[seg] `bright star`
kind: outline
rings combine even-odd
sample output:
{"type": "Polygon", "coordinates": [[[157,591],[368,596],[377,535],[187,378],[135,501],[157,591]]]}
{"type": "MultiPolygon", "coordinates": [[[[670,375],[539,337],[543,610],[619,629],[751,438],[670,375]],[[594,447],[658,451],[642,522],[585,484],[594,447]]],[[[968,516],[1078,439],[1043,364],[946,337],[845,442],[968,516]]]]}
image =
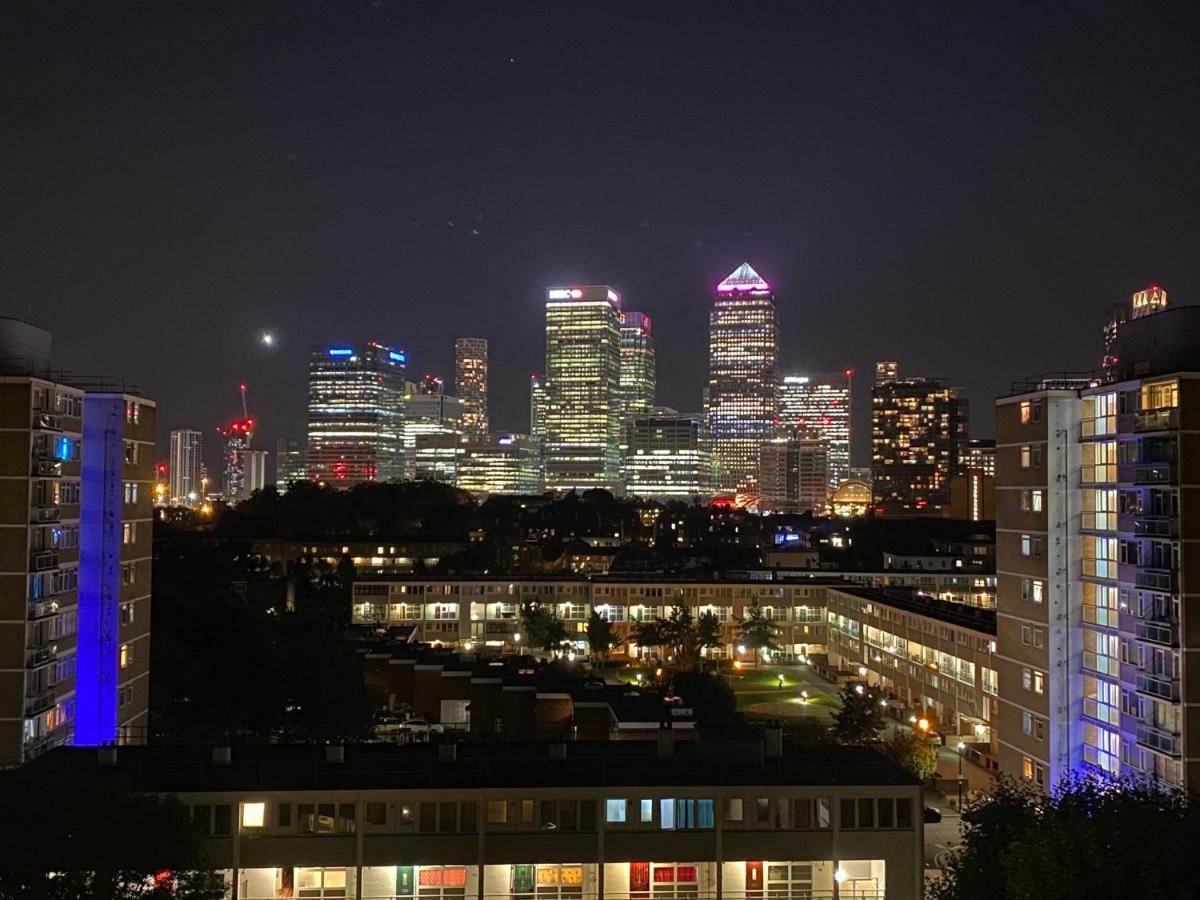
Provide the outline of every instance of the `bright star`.
{"type": "Polygon", "coordinates": [[[273,333],[269,332],[263,332],[260,337],[260,342],[267,347],[273,347],[275,343],[276,339],[273,333]]]}

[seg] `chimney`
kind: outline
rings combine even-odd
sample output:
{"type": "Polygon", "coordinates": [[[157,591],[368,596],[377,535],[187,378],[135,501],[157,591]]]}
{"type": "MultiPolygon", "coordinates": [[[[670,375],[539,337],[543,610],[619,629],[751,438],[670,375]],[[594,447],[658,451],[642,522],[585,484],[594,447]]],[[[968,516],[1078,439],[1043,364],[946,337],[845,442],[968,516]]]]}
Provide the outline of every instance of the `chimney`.
{"type": "Polygon", "coordinates": [[[764,755],[765,758],[781,758],[783,755],[783,731],[782,726],[777,723],[773,723],[765,728],[763,733],[764,755]]]}
{"type": "Polygon", "coordinates": [[[344,761],[344,745],[340,744],[332,744],[325,747],[325,763],[332,765],[341,765],[344,761]]]}
{"type": "Polygon", "coordinates": [[[657,733],[657,750],[656,755],[659,760],[669,760],[674,758],[675,752],[675,734],[669,723],[661,726],[657,733]]]}
{"type": "Polygon", "coordinates": [[[116,766],[118,761],[118,749],[116,745],[109,744],[98,747],[98,762],[101,767],[109,767],[116,766]]]}
{"type": "Polygon", "coordinates": [[[226,745],[216,746],[212,748],[212,765],[227,766],[231,764],[232,758],[232,751],[230,746],[226,745]]]}
{"type": "Polygon", "coordinates": [[[448,762],[452,763],[457,761],[457,744],[453,743],[442,743],[438,745],[438,760],[442,762],[448,762]]]}
{"type": "Polygon", "coordinates": [[[549,744],[548,749],[549,760],[565,760],[566,756],[567,748],[565,743],[557,742],[549,744]]]}

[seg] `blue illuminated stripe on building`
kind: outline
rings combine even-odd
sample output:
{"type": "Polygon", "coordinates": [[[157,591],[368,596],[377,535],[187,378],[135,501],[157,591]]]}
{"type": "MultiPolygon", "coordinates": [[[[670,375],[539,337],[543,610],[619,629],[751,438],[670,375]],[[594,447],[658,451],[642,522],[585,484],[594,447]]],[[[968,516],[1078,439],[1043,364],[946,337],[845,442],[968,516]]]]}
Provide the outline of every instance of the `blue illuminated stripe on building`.
{"type": "Polygon", "coordinates": [[[80,551],[74,744],[88,746],[113,743],[117,735],[117,680],[119,637],[119,606],[123,492],[125,399],[122,395],[90,394],[84,398],[80,514],[80,551]]]}
{"type": "Polygon", "coordinates": [[[352,356],[354,352],[352,348],[332,347],[328,351],[328,355],[332,357],[345,357],[352,356]]]}
{"type": "Polygon", "coordinates": [[[406,354],[394,351],[389,351],[389,357],[392,361],[402,363],[406,363],[406,354]]]}

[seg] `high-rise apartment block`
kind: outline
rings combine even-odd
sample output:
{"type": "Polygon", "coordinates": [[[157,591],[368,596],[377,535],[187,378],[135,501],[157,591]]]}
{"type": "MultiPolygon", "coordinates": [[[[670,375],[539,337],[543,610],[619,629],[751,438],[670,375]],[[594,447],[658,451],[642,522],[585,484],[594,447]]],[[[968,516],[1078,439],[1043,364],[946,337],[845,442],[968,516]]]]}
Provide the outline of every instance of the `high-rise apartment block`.
{"type": "Polygon", "coordinates": [[[600,285],[548,289],[546,305],[546,362],[545,483],[548,490],[620,489],[620,296],[611,287],[600,285]]]}
{"type": "Polygon", "coordinates": [[[1104,353],[1101,365],[1106,368],[1116,365],[1119,361],[1115,348],[1118,330],[1124,322],[1162,311],[1168,306],[1168,295],[1165,289],[1153,283],[1144,289],[1134,293],[1129,301],[1110,305],[1106,312],[1103,330],[1104,353]]]}
{"type": "Polygon", "coordinates": [[[811,436],[775,438],[763,444],[760,450],[759,498],[758,511],[765,513],[801,513],[812,510],[819,514],[825,513],[829,492],[828,461],[828,449],[824,441],[811,436]]]}
{"type": "Polygon", "coordinates": [[[877,363],[875,383],[872,390],[872,485],[876,514],[888,516],[943,516],[949,513],[951,479],[958,470],[967,442],[967,401],[953,388],[938,380],[899,377],[898,367],[893,363],[877,363]]]}
{"type": "Polygon", "coordinates": [[[225,499],[230,502],[240,501],[248,495],[245,488],[245,452],[249,450],[253,437],[255,425],[254,419],[247,417],[231,421],[225,428],[217,428],[222,440],[222,489],[225,499]]]}
{"type": "Polygon", "coordinates": [[[243,474],[242,493],[240,497],[228,499],[247,499],[255,492],[267,487],[268,451],[264,450],[246,449],[241,451],[241,469],[243,474]]]}
{"type": "Polygon", "coordinates": [[[626,426],[624,467],[627,492],[633,495],[658,499],[679,499],[706,498],[712,495],[712,463],[706,423],[703,415],[657,414],[635,417],[626,426]]]}
{"type": "Polygon", "coordinates": [[[951,480],[950,518],[989,521],[995,519],[995,441],[988,439],[973,439],[968,442],[960,462],[959,471],[951,480]]]}
{"type": "Polygon", "coordinates": [[[489,421],[488,414],[488,341],[483,338],[458,338],[455,343],[455,392],[463,406],[463,431],[474,439],[485,439],[488,434],[489,421]]]}
{"type": "Polygon", "coordinates": [[[168,469],[168,503],[173,506],[196,506],[203,502],[205,493],[203,481],[204,464],[203,457],[203,437],[201,431],[182,429],[170,431],[170,441],[168,469]]]}
{"type": "Polygon", "coordinates": [[[18,321],[0,318],[0,537],[0,765],[17,764],[59,744],[100,744],[141,740],[147,723],[155,403],[117,384],[78,384],[48,371],[50,333],[18,321]]]}
{"type": "Polygon", "coordinates": [[[997,403],[997,599],[1000,658],[1000,766],[1049,789],[1071,771],[1083,769],[1115,776],[1142,776],[1193,790],[1200,782],[1200,722],[1191,711],[1200,699],[1200,631],[1189,618],[1200,551],[1193,524],[1200,518],[1200,356],[1200,306],[1172,308],[1130,318],[1117,329],[1112,363],[1099,377],[1033,380],[997,403]]]}
{"type": "Polygon", "coordinates": [[[757,493],[760,446],[771,437],[779,416],[778,381],[778,328],[775,299],[769,286],[747,262],[717,286],[709,321],[709,376],[705,396],[719,489],[757,493]]]}
{"type": "Polygon", "coordinates": [[[362,344],[339,344],[317,347],[311,353],[309,370],[307,475],[310,480],[342,486],[374,481],[396,480],[402,477],[404,466],[403,437],[406,355],[403,351],[375,342],[362,344]]]}
{"type": "Polygon", "coordinates": [[[622,422],[627,422],[634,417],[649,415],[655,403],[656,377],[655,347],[650,317],[643,313],[634,311],[625,311],[620,314],[620,366],[619,387],[622,422]]]}
{"type": "Polygon", "coordinates": [[[832,490],[849,477],[850,459],[851,407],[851,372],[848,368],[842,373],[817,375],[787,375],[782,378],[780,386],[780,425],[785,432],[812,436],[823,442],[827,449],[829,485],[832,490]]]}

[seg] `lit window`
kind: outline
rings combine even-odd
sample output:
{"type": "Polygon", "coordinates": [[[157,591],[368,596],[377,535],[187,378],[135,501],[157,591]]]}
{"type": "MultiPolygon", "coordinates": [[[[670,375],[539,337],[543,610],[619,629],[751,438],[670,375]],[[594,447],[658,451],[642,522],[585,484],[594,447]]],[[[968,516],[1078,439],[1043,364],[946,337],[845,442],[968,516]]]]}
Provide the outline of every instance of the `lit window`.
{"type": "Polygon", "coordinates": [[[1033,760],[1029,757],[1023,757],[1022,775],[1027,780],[1033,780],[1034,774],[1034,765],[1033,760]]]}
{"type": "Polygon", "coordinates": [[[486,822],[489,824],[505,824],[507,821],[507,801],[503,800],[488,800],[486,807],[486,822]]]}
{"type": "Polygon", "coordinates": [[[653,799],[640,799],[640,810],[639,821],[642,823],[650,823],[653,819],[653,799]]]}
{"type": "Polygon", "coordinates": [[[123,669],[128,667],[133,662],[133,649],[131,645],[127,644],[121,644],[119,650],[119,666],[123,669]]]}
{"type": "Polygon", "coordinates": [[[620,799],[606,799],[606,816],[605,821],[609,823],[624,823],[626,820],[626,800],[622,798],[620,799]]]}
{"type": "Polygon", "coordinates": [[[1045,677],[1044,673],[1035,671],[1033,674],[1033,689],[1036,694],[1044,694],[1044,681],[1045,677]]]}
{"type": "Polygon", "coordinates": [[[138,485],[134,482],[129,482],[124,484],[124,503],[128,505],[137,503],[138,485]]]}
{"type": "Polygon", "coordinates": [[[744,811],[743,808],[743,800],[740,798],[728,798],[726,802],[726,821],[739,822],[743,820],[744,811]]]}
{"type": "Polygon", "coordinates": [[[130,522],[122,522],[122,543],[126,545],[133,544],[136,540],[136,523],[130,522]]]}
{"type": "Polygon", "coordinates": [[[244,803],[242,809],[242,828],[259,828],[263,827],[265,816],[265,803],[261,802],[256,802],[252,803],[244,803]]]}

